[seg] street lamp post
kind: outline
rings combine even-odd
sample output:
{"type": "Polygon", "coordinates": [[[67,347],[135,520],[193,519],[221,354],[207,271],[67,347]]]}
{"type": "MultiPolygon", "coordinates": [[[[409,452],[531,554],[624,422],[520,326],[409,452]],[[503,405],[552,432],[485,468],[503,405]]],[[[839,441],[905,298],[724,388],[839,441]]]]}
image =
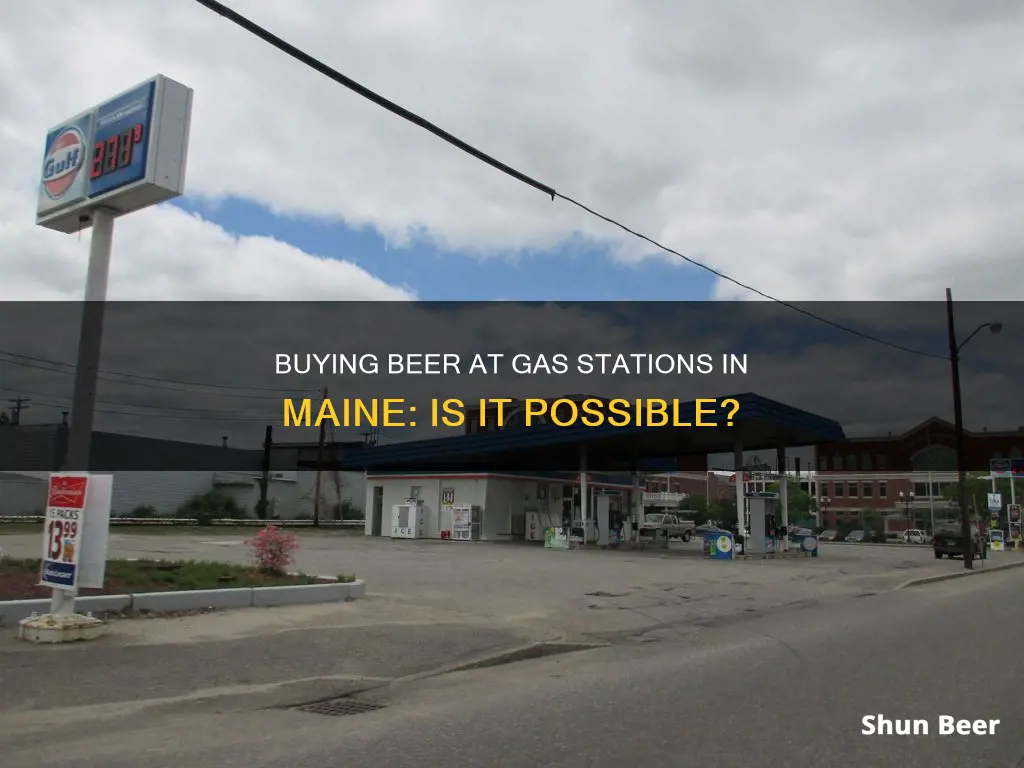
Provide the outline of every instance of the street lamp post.
{"type": "Polygon", "coordinates": [[[994,334],[998,334],[1002,329],[1001,322],[990,322],[981,324],[958,345],[956,337],[951,289],[946,288],[946,297],[948,332],[953,394],[958,482],[958,496],[961,520],[961,535],[965,542],[964,562],[966,569],[973,569],[973,537],[970,527],[966,482],[966,462],[959,366],[959,353],[968,342],[982,330],[987,329],[994,334]]]}
{"type": "Polygon", "coordinates": [[[823,496],[818,499],[819,519],[819,528],[824,529],[825,525],[825,514],[831,502],[830,497],[823,496]]]}
{"type": "Polygon", "coordinates": [[[908,530],[914,527],[914,522],[911,517],[912,513],[912,505],[916,495],[912,491],[906,494],[902,491],[899,491],[898,498],[899,502],[905,504],[905,513],[908,523],[908,530]]]}

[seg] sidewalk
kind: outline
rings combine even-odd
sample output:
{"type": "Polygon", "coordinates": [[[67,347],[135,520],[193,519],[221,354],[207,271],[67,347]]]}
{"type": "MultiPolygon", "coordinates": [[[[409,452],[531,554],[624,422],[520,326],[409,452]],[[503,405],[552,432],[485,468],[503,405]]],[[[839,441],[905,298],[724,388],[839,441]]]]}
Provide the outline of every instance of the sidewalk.
{"type": "MultiPolygon", "coordinates": [[[[265,689],[283,683],[327,681],[328,695],[337,695],[338,688],[361,687],[445,666],[455,661],[520,645],[525,636],[505,628],[470,622],[466,617],[369,600],[340,604],[240,610],[183,617],[123,620],[113,621],[108,636],[92,642],[62,646],[39,646],[18,641],[12,628],[0,631],[0,723],[7,723],[15,711],[78,707],[157,699],[196,698],[248,687],[265,689]]],[[[0,735],[8,728],[0,724],[0,735]]]]}

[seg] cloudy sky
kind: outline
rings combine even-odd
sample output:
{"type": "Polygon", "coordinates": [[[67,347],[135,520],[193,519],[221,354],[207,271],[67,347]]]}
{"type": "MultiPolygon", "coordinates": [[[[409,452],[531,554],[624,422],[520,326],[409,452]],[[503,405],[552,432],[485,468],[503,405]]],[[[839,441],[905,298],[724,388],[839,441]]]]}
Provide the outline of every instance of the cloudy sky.
{"type": "MultiPolygon", "coordinates": [[[[694,3],[683,0],[492,0],[378,0],[360,2],[231,0],[231,6],[359,81],[555,188],[728,273],[786,299],[940,298],[947,284],[962,298],[1014,298],[1024,272],[1019,214],[1024,198],[1024,90],[1024,5],[1013,2],[694,3]]],[[[79,0],[7,0],[0,5],[0,168],[0,251],[3,298],[79,298],[90,236],[65,236],[33,226],[44,133],[61,120],[159,72],[196,89],[186,198],[118,221],[110,289],[112,298],[648,299],[734,297],[737,290],[498,173],[311,71],[190,0],[90,0],[86,12],[79,0]]]]}
{"type": "MultiPolygon", "coordinates": [[[[1014,2],[697,3],[684,0],[496,0],[230,1],[232,7],[351,77],[558,190],[723,272],[787,300],[942,299],[946,285],[961,299],[1018,299],[1024,273],[1020,211],[1024,201],[1024,90],[1024,5],[1014,2]]],[[[91,235],[62,235],[34,225],[44,135],[63,120],[159,72],[195,88],[186,197],[117,221],[110,287],[111,299],[647,300],[749,298],[749,294],[497,172],[297,63],[191,0],[3,1],[0,5],[0,249],[2,299],[80,299],[91,235]]]]}

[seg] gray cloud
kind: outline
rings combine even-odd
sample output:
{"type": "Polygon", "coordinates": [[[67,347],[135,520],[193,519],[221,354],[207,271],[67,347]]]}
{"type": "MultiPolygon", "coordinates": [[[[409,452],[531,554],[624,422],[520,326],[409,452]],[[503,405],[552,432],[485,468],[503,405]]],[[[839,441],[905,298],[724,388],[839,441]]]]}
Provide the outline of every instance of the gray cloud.
{"type": "MultiPolygon", "coordinates": [[[[471,3],[467,0],[355,4],[340,16],[332,4],[301,0],[279,7],[252,0],[238,0],[234,6],[341,70],[525,171],[743,280],[791,299],[941,298],[942,288],[953,284],[960,298],[1011,298],[1024,273],[1017,212],[1024,201],[1024,166],[1018,136],[1024,103],[1019,84],[1024,76],[1024,14],[1019,3],[723,3],[655,2],[471,3]]],[[[428,236],[445,247],[487,254],[549,249],[578,235],[608,247],[615,258],[634,260],[653,254],[613,229],[522,186],[325,80],[192,3],[166,4],[156,26],[149,7],[124,0],[96,0],[80,25],[62,23],[77,5],[64,1],[3,7],[0,40],[8,51],[2,83],[5,185],[0,194],[4,267],[34,296],[67,294],[82,250],[30,225],[42,133],[55,121],[158,71],[196,88],[188,190],[197,196],[242,196],[280,212],[374,227],[397,246],[428,236]],[[118,45],[96,50],[96,19],[117,19],[118,45]]],[[[239,263],[260,264],[265,281],[235,293],[300,298],[287,276],[305,274],[304,284],[362,284],[357,295],[390,298],[392,291],[350,265],[335,268],[293,253],[298,270],[274,270],[279,246],[262,239],[235,241],[211,225],[198,226],[162,210],[139,215],[138,230],[154,226],[175,234],[163,243],[140,237],[136,268],[116,273],[123,296],[226,297],[213,273],[239,263]],[[193,281],[169,271],[178,229],[192,229],[192,243],[210,258],[189,263],[193,281]]],[[[747,297],[722,284],[719,298],[747,297]]]]}

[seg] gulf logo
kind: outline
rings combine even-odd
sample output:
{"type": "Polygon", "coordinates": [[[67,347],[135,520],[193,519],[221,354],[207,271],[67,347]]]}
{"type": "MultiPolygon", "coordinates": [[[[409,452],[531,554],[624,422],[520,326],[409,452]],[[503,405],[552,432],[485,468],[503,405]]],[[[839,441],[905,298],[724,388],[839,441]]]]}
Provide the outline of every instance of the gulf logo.
{"type": "Polygon", "coordinates": [[[42,183],[47,195],[54,200],[59,200],[65,195],[77,178],[84,164],[85,152],[85,142],[82,134],[76,127],[67,127],[59,132],[47,148],[43,164],[42,183]]]}

